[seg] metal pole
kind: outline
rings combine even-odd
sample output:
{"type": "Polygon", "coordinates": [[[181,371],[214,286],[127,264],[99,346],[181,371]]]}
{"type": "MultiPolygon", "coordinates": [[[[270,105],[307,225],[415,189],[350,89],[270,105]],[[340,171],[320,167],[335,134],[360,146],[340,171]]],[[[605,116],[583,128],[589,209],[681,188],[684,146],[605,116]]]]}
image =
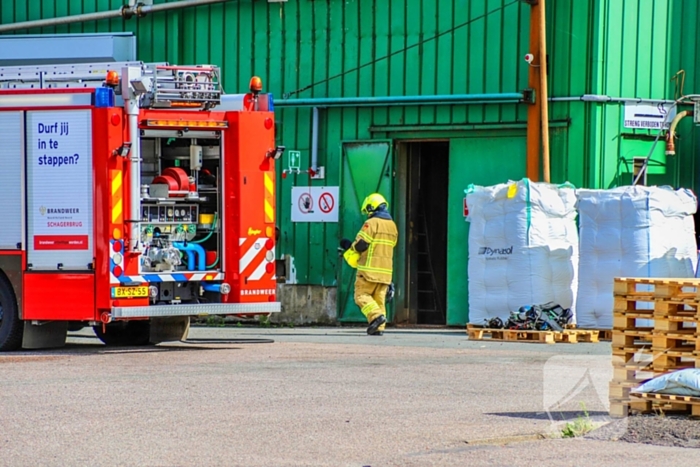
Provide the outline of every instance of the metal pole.
{"type": "Polygon", "coordinates": [[[130,209],[129,210],[129,248],[131,252],[138,251],[138,247],[140,236],[138,221],[141,215],[141,194],[140,190],[141,184],[141,158],[140,135],[138,123],[139,110],[139,96],[134,94],[130,89],[130,79],[138,74],[142,71],[133,67],[124,67],[121,74],[122,84],[122,95],[125,100],[125,107],[128,115],[129,135],[129,139],[131,143],[130,155],[129,176],[130,209]]]}
{"type": "Polygon", "coordinates": [[[549,124],[547,90],[548,86],[547,79],[547,72],[546,19],[546,11],[545,0],[539,0],[540,4],[539,8],[540,18],[540,71],[541,87],[540,91],[542,110],[542,125],[543,173],[544,182],[550,183],[550,158],[549,135],[549,124]]]}
{"type": "Polygon", "coordinates": [[[528,80],[528,87],[534,90],[535,100],[532,104],[528,106],[527,123],[527,144],[526,173],[528,178],[533,181],[538,181],[540,176],[540,156],[541,134],[541,107],[538,102],[541,98],[540,94],[541,84],[540,75],[541,69],[538,64],[542,61],[540,55],[540,7],[537,1],[531,4],[530,17],[530,52],[534,57],[529,67],[528,80]]]}
{"type": "Polygon", "coordinates": [[[57,18],[53,18],[20,22],[0,25],[0,33],[13,31],[23,29],[31,29],[63,25],[81,22],[96,21],[120,17],[125,19],[129,19],[133,16],[141,17],[151,12],[155,12],[192,7],[216,3],[223,3],[230,0],[184,0],[179,1],[154,5],[134,6],[135,7],[124,6],[116,10],[82,14],[57,18]]]}

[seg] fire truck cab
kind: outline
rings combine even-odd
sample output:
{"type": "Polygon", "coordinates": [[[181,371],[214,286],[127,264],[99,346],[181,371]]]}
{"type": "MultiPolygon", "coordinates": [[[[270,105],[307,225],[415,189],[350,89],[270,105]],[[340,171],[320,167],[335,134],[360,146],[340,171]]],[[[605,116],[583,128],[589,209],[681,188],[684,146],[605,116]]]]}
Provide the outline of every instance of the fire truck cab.
{"type": "Polygon", "coordinates": [[[276,297],[275,262],[275,162],[285,149],[276,145],[272,95],[262,93],[261,79],[253,77],[249,93],[224,96],[218,67],[209,65],[183,66],[130,62],[118,63],[0,68],[0,185],[2,198],[0,209],[0,350],[49,348],[65,345],[67,331],[92,326],[100,340],[109,345],[138,345],[186,339],[191,316],[271,314],[281,310],[276,297]]]}

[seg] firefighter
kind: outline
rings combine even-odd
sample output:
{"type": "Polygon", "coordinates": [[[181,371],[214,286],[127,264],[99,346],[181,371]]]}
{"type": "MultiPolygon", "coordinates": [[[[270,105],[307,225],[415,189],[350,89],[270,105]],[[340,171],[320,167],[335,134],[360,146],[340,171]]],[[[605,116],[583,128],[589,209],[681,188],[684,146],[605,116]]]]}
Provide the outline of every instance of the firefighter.
{"type": "Polygon", "coordinates": [[[368,217],[353,242],[347,239],[341,239],[341,249],[345,250],[344,257],[347,263],[352,267],[358,269],[355,284],[354,300],[369,323],[366,334],[382,336],[385,328],[387,291],[392,283],[393,265],[393,250],[397,242],[398,230],[388,210],[388,204],[385,198],[379,193],[374,193],[366,197],[362,204],[361,212],[368,217]]]}

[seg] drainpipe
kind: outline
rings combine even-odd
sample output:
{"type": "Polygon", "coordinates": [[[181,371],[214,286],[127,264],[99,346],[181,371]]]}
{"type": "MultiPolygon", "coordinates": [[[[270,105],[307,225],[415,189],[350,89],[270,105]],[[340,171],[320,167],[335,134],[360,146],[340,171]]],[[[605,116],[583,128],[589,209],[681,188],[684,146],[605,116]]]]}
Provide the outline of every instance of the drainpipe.
{"type": "Polygon", "coordinates": [[[496,104],[521,103],[526,101],[525,95],[521,93],[497,93],[493,94],[461,94],[439,95],[399,96],[365,97],[325,98],[285,99],[275,101],[275,107],[372,107],[418,105],[443,105],[466,104],[496,104]]]}
{"type": "Polygon", "coordinates": [[[317,164],[318,160],[318,128],[319,124],[318,117],[319,110],[318,107],[313,107],[312,122],[312,132],[311,161],[311,165],[312,177],[318,170],[317,164]]]}
{"type": "MultiPolygon", "coordinates": [[[[527,141],[526,174],[529,179],[533,181],[538,181],[540,177],[540,157],[542,130],[542,124],[541,115],[542,107],[539,102],[534,102],[527,106],[527,141]]],[[[528,70],[528,87],[534,90],[535,100],[540,99],[541,78],[540,77],[541,69],[539,65],[542,61],[540,54],[540,4],[535,0],[527,2],[530,4],[530,35],[529,42],[531,61],[530,59],[528,70]]]]}
{"type": "Polygon", "coordinates": [[[142,17],[149,13],[200,6],[210,4],[227,2],[229,0],[183,0],[173,2],[154,5],[125,5],[116,10],[82,14],[57,18],[53,18],[20,22],[0,25],[0,33],[24,29],[29,29],[56,26],[82,22],[95,21],[120,17],[127,20],[134,16],[142,17]]]}
{"type": "Polygon", "coordinates": [[[539,9],[540,19],[540,71],[541,87],[540,91],[541,95],[542,115],[541,113],[542,125],[543,174],[544,181],[550,183],[550,159],[549,136],[549,125],[548,106],[547,91],[548,87],[547,76],[546,15],[545,0],[539,0],[540,5],[539,9]]]}
{"type": "Polygon", "coordinates": [[[665,154],[668,156],[675,156],[675,144],[674,140],[675,136],[675,130],[680,120],[687,116],[693,115],[693,111],[682,111],[677,114],[672,121],[669,129],[666,136],[666,149],[665,154]]]}

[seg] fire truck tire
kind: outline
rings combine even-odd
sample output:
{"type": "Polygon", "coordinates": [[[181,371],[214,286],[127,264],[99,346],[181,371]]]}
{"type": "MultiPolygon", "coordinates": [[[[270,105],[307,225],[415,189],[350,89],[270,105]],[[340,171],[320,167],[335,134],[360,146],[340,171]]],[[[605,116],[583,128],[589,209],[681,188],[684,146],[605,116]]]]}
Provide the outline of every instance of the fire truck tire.
{"type": "Polygon", "coordinates": [[[24,324],[22,320],[20,320],[18,310],[16,299],[13,291],[11,285],[4,275],[0,274],[0,351],[11,351],[19,349],[22,344],[24,324]]]}
{"type": "Polygon", "coordinates": [[[121,322],[111,323],[106,326],[106,332],[103,332],[102,325],[98,325],[93,327],[95,333],[100,340],[107,346],[142,346],[149,345],[150,327],[148,321],[130,321],[126,322],[121,322]]]}

